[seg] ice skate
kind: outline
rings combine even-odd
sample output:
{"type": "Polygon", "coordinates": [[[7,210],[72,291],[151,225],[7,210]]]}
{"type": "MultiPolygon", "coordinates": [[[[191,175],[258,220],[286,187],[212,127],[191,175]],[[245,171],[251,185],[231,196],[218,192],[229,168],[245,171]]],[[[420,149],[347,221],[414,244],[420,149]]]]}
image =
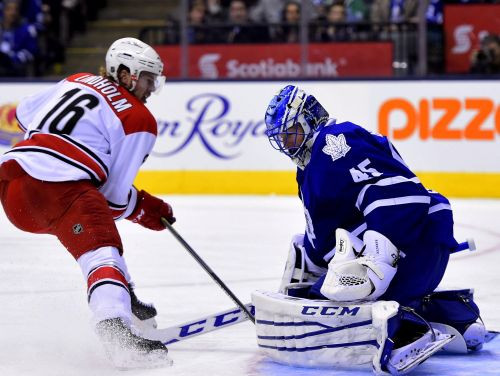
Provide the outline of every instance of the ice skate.
{"type": "Polygon", "coordinates": [[[133,284],[129,284],[129,289],[131,301],[131,309],[133,314],[134,324],[143,330],[149,330],[157,327],[157,323],[155,318],[157,314],[157,311],[154,305],[145,303],[139,300],[134,292],[134,288],[133,284]]]}
{"type": "Polygon", "coordinates": [[[120,369],[147,368],[158,368],[172,365],[172,361],[168,356],[168,350],[162,342],[148,339],[139,336],[133,333],[131,329],[127,326],[121,318],[114,318],[101,321],[96,326],[96,332],[102,342],[107,354],[114,366],[120,369]]]}
{"type": "Polygon", "coordinates": [[[486,340],[487,332],[483,323],[479,321],[476,321],[468,326],[463,335],[464,340],[468,350],[471,351],[476,351],[481,350],[486,340]]]}

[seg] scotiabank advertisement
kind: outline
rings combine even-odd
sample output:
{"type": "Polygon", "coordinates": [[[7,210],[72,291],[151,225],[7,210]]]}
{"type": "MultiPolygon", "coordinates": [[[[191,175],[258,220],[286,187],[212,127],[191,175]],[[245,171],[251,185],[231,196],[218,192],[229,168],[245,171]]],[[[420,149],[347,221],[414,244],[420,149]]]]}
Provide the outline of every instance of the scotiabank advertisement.
{"type": "Polygon", "coordinates": [[[445,48],[446,66],[447,73],[464,73],[469,71],[472,53],[479,48],[481,39],[488,34],[500,35],[500,4],[463,4],[459,5],[446,5],[444,11],[445,48]]]}
{"type": "MultiPolygon", "coordinates": [[[[417,171],[446,172],[500,173],[500,81],[446,81],[314,81],[294,82],[309,93],[314,94],[337,122],[351,121],[371,131],[385,134],[390,138],[411,168],[417,171]]],[[[273,171],[294,170],[294,165],[288,158],[271,147],[265,135],[264,115],[269,101],[278,90],[290,82],[167,82],[161,93],[150,97],[147,105],[158,121],[158,139],[153,151],[143,167],[150,170],[273,171]]],[[[17,103],[25,96],[46,88],[49,84],[0,83],[0,153],[5,152],[23,136],[14,117],[17,103]]]]}
{"type": "MultiPolygon", "coordinates": [[[[219,78],[240,79],[271,79],[289,77],[330,78],[339,77],[392,77],[392,43],[386,42],[357,42],[351,43],[310,44],[308,51],[308,62],[305,66],[306,71],[302,73],[301,58],[301,46],[297,44],[219,45],[190,46],[188,50],[189,61],[188,72],[190,78],[215,79],[219,78]]],[[[181,76],[180,61],[181,49],[177,46],[154,46],[165,63],[165,77],[176,78],[181,76]]]]}

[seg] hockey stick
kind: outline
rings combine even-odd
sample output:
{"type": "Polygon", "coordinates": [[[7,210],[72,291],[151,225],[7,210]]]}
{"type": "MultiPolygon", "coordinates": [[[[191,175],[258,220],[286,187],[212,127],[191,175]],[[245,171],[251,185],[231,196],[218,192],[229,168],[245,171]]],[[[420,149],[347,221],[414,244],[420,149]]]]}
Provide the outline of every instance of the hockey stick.
{"type": "Polygon", "coordinates": [[[225,292],[233,301],[247,316],[255,325],[255,319],[252,313],[248,309],[234,294],[225,284],[194,250],[183,238],[173,227],[165,218],[161,218],[161,221],[172,234],[201,266],[212,278],[225,292]]]}
{"type": "MultiPolygon", "coordinates": [[[[146,338],[160,341],[167,345],[210,332],[249,320],[246,312],[244,312],[239,308],[233,308],[231,309],[220,312],[204,317],[193,320],[174,326],[162,329],[157,329],[153,328],[143,329],[143,334],[146,338]]],[[[249,303],[245,305],[246,310],[253,312],[255,311],[254,306],[249,303]]]]}
{"type": "Polygon", "coordinates": [[[456,253],[460,252],[464,250],[470,250],[471,252],[476,250],[476,246],[474,241],[472,238],[468,239],[465,242],[459,243],[457,247],[449,253],[456,253]]]}

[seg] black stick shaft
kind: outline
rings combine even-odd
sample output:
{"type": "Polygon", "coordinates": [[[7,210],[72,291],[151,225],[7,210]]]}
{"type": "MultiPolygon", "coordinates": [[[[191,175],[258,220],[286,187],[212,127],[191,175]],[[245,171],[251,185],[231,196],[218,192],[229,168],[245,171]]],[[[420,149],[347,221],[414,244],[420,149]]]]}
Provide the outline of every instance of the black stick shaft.
{"type": "Polygon", "coordinates": [[[234,294],[218,276],[205,262],[183,238],[173,227],[165,218],[161,218],[162,222],[166,227],[172,234],[201,266],[212,278],[224,291],[242,311],[246,314],[251,321],[255,324],[255,319],[251,312],[247,308],[234,294]]]}

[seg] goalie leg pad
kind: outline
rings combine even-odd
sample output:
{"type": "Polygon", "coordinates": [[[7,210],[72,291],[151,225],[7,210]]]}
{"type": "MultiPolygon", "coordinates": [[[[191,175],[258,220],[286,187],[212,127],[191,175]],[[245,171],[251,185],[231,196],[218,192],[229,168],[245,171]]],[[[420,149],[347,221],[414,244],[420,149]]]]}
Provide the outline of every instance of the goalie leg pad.
{"type": "Polygon", "coordinates": [[[256,316],[257,343],[261,350],[272,359],[282,363],[299,366],[350,366],[370,363],[377,350],[376,332],[371,323],[371,304],[349,304],[326,301],[295,298],[279,293],[257,291],[252,294],[252,302],[255,306],[256,316]]]}
{"type": "Polygon", "coordinates": [[[452,339],[451,335],[444,335],[437,331],[433,333],[424,325],[407,324],[412,321],[406,317],[397,302],[389,301],[350,303],[341,303],[324,300],[313,300],[290,297],[280,293],[257,291],[252,294],[252,301],[255,307],[257,339],[258,346],[267,356],[281,363],[298,366],[313,367],[351,367],[371,364],[376,373],[400,374],[408,372],[429,357],[452,339]],[[401,333],[402,327],[408,332],[405,337],[401,333]],[[414,331],[415,326],[420,329],[414,331]],[[403,337],[408,339],[402,342],[403,337]]]}

